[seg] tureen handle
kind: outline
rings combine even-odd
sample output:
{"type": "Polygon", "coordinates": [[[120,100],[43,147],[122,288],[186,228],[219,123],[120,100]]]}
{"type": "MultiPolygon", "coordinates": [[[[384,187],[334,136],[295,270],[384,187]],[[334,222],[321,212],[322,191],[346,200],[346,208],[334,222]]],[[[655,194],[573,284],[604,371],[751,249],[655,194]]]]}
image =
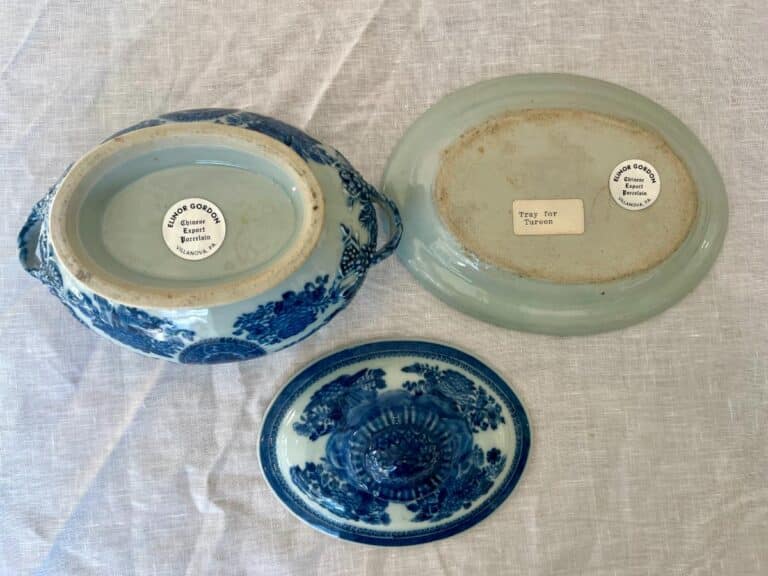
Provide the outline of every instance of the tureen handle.
{"type": "Polygon", "coordinates": [[[41,254],[41,237],[54,189],[52,189],[47,195],[36,203],[20,231],[17,239],[19,259],[23,267],[29,274],[38,279],[44,284],[53,288],[56,280],[50,276],[49,271],[44,262],[45,258],[41,254]]]}
{"type": "Polygon", "coordinates": [[[397,247],[400,241],[403,229],[401,217],[398,208],[394,201],[374,188],[370,186],[370,198],[383,212],[386,216],[387,230],[389,237],[385,244],[372,255],[371,264],[376,264],[389,256],[397,247]]]}

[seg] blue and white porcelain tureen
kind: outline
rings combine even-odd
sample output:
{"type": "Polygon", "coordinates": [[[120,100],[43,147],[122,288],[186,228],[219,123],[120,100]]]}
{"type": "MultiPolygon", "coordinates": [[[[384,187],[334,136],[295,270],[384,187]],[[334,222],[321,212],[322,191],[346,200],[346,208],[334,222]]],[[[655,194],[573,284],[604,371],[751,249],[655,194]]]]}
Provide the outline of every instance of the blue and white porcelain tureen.
{"type": "Polygon", "coordinates": [[[286,123],[253,113],[229,109],[200,109],[167,114],[118,132],[71,166],[45,197],[37,203],[19,235],[19,256],[26,270],[49,287],[83,324],[108,338],[149,356],[186,363],[212,363],[250,359],[291,345],[314,333],[345,307],[359,289],[370,266],[388,257],[397,245],[402,231],[397,206],[366,182],[341,154],[286,123]],[[390,237],[379,249],[376,206],[382,209],[390,237]]]}

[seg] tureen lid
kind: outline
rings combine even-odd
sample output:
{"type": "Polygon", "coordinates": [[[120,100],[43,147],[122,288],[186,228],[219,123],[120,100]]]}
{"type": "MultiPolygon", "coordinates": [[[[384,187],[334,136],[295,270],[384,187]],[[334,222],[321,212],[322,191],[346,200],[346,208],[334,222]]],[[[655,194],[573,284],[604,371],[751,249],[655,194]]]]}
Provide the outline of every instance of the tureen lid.
{"type": "Polygon", "coordinates": [[[260,440],[260,463],[271,489],[295,515],[321,531],[344,539],[376,545],[398,546],[421,543],[444,538],[473,526],[499,507],[516,486],[527,460],[530,443],[529,422],[520,400],[498,374],[471,354],[433,342],[404,340],[374,342],[347,348],[314,362],[295,376],[275,398],[265,417],[260,440]]]}
{"type": "Polygon", "coordinates": [[[723,182],[712,159],[693,133],[668,111],[637,93],[599,80],[560,74],[534,74],[500,78],[471,86],[445,97],[415,121],[395,148],[383,177],[382,191],[395,199],[401,208],[405,231],[398,253],[401,260],[427,289],[461,311],[508,328],[558,334],[582,334],[618,328],[640,321],[672,305],[696,285],[711,266],[724,240],[728,211],[723,182]]]}

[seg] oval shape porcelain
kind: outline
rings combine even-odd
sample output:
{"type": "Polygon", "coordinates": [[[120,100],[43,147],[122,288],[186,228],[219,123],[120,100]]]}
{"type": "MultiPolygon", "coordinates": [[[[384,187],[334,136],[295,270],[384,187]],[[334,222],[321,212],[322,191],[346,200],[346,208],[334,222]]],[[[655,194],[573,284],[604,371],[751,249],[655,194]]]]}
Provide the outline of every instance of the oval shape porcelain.
{"type": "Polygon", "coordinates": [[[728,207],[724,184],[710,155],[693,133],[672,114],[646,97],[619,86],[590,78],[561,74],[523,74],[484,81],[447,95],[417,119],[399,141],[389,160],[379,189],[398,203],[406,230],[397,251],[402,262],[425,288],[454,308],[479,319],[511,329],[558,335],[583,335],[622,328],[656,315],[679,301],[700,282],[715,261],[727,229],[728,207]],[[657,201],[630,209],[619,204],[609,186],[615,169],[641,160],[660,171],[661,191],[657,201]],[[542,227],[551,224],[548,214],[572,214],[557,230],[542,227]],[[542,225],[537,229],[518,230],[518,225],[542,225]]]}
{"type": "Polygon", "coordinates": [[[514,489],[523,474],[532,441],[528,418],[520,399],[499,374],[475,356],[444,344],[414,340],[374,341],[345,348],[313,362],[289,381],[267,410],[260,434],[260,464],[269,486],[290,511],[316,529],[346,540],[381,546],[413,545],[445,538],[470,528],[500,507],[514,489]]]}
{"type": "MultiPolygon", "coordinates": [[[[398,244],[402,229],[397,206],[365,181],[341,153],[282,121],[249,112],[231,109],[200,109],[165,114],[116,133],[67,169],[45,197],[36,204],[18,236],[19,257],[25,269],[44,284],[87,328],[147,356],[185,363],[217,363],[251,359],[296,344],[326,324],[350,302],[364,280],[368,268],[389,256],[398,244]],[[226,220],[226,236],[222,226],[215,227],[215,237],[205,233],[184,237],[200,250],[188,257],[187,247],[172,245],[162,227],[182,222],[166,216],[170,208],[187,206],[226,220]],[[382,211],[389,238],[379,249],[376,206],[382,211]]],[[[194,233],[201,228],[190,227],[179,233],[194,233]]]]}

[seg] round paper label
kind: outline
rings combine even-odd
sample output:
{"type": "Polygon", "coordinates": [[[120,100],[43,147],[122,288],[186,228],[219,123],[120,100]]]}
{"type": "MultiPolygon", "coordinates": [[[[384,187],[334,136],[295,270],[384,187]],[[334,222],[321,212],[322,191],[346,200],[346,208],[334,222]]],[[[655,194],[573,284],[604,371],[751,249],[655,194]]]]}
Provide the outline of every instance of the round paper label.
{"type": "Polygon", "coordinates": [[[650,163],[637,159],[630,159],[622,162],[614,168],[610,177],[609,186],[612,197],[619,205],[626,209],[635,211],[647,208],[655,202],[660,192],[661,183],[659,173],[650,163]]]}
{"type": "Polygon", "coordinates": [[[219,249],[224,240],[226,231],[226,224],[222,212],[216,205],[209,201],[201,198],[188,198],[175,203],[168,209],[163,220],[162,232],[165,243],[172,252],[179,257],[188,260],[200,260],[210,257],[219,249]]]}

